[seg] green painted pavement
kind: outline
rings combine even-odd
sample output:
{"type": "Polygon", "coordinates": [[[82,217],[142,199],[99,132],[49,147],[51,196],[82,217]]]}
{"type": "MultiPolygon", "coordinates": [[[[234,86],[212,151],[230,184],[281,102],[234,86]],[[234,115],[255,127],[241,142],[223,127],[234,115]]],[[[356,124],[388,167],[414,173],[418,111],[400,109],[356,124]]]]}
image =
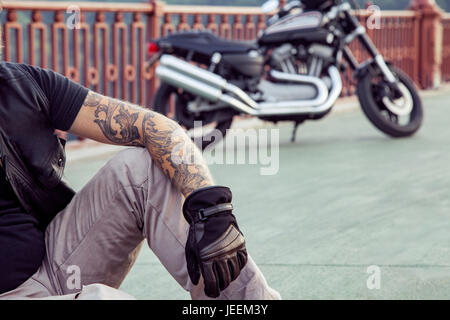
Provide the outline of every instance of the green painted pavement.
{"type": "MultiPolygon", "coordinates": [[[[280,171],[274,176],[260,176],[260,167],[255,165],[213,165],[212,170],[218,183],[230,186],[234,194],[235,213],[247,238],[249,252],[263,271],[270,285],[279,291],[284,299],[450,299],[450,173],[448,169],[450,157],[449,92],[425,97],[426,117],[423,129],[411,139],[393,140],[378,132],[365,118],[360,110],[334,114],[318,122],[310,122],[300,127],[296,144],[290,144],[291,125],[283,124],[271,127],[280,129],[280,171]],[[369,276],[366,272],[370,265],[379,265],[381,272],[381,289],[369,290],[366,283],[369,276]]],[[[189,299],[189,295],[171,278],[146,246],[121,289],[141,299],[189,299]]],[[[87,160],[79,160],[69,164],[66,173],[73,186],[78,189],[105,163],[105,155],[87,160]]]]}

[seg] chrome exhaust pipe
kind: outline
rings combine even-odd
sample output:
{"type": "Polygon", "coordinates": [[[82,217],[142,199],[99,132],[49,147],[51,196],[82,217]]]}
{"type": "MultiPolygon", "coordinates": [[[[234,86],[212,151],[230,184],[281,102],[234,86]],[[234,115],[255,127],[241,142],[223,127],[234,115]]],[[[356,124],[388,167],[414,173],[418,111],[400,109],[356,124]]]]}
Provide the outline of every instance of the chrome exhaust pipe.
{"type": "Polygon", "coordinates": [[[163,66],[158,66],[156,71],[157,76],[163,81],[175,87],[181,88],[193,94],[204,98],[212,102],[216,102],[221,101],[242,112],[252,115],[257,115],[257,110],[237,99],[231,96],[225,94],[219,89],[203,82],[163,66]]]}
{"type": "Polygon", "coordinates": [[[252,99],[242,90],[238,87],[230,83],[225,79],[218,75],[201,68],[195,66],[183,60],[177,58],[170,55],[163,55],[160,60],[160,64],[181,73],[189,76],[197,80],[202,81],[211,86],[219,89],[233,93],[247,104],[254,108],[257,108],[257,103],[252,99]]]}
{"type": "Polygon", "coordinates": [[[301,75],[289,74],[276,71],[272,71],[270,75],[279,80],[311,84],[317,88],[318,94],[316,98],[312,100],[288,101],[261,103],[259,104],[255,101],[242,90],[236,86],[227,82],[227,80],[213,73],[195,66],[180,59],[165,54],[161,59],[160,66],[157,67],[156,74],[161,80],[173,86],[178,87],[213,102],[221,101],[241,112],[255,116],[313,114],[322,113],[332,107],[342,91],[342,82],[339,72],[336,67],[331,66],[328,71],[333,84],[332,90],[328,93],[328,89],[323,81],[315,77],[301,75]],[[233,93],[237,98],[223,92],[233,93]]]}
{"type": "MultiPolygon", "coordinates": [[[[227,80],[220,76],[211,72],[193,65],[185,61],[170,55],[163,55],[160,60],[160,65],[161,65],[205,83],[215,88],[220,89],[225,92],[232,93],[245,103],[251,107],[257,109],[266,105],[260,106],[246,93],[238,87],[228,82],[227,80]]],[[[285,107],[289,107],[292,105],[296,107],[311,106],[318,106],[322,104],[326,101],[328,94],[328,89],[325,83],[317,77],[285,73],[273,70],[271,72],[271,76],[277,80],[295,82],[305,84],[309,84],[315,87],[318,93],[316,99],[304,101],[294,101],[290,104],[283,102],[278,103],[285,107]]],[[[281,107],[279,105],[272,107],[281,107]]]]}

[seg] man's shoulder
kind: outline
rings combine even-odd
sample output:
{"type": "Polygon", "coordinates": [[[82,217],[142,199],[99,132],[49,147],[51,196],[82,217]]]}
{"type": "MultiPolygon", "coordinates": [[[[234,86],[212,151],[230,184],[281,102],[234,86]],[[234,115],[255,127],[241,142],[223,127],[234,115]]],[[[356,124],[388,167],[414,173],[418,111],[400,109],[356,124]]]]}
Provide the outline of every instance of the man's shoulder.
{"type": "Polygon", "coordinates": [[[0,83],[4,90],[9,90],[17,92],[23,94],[25,91],[29,93],[33,92],[38,94],[42,99],[47,100],[46,96],[43,92],[40,84],[40,80],[42,72],[41,68],[22,63],[19,63],[3,61],[0,64],[0,83]]]}
{"type": "Polygon", "coordinates": [[[3,80],[10,80],[23,77],[27,74],[30,67],[29,65],[21,63],[18,63],[2,61],[1,63],[0,61],[0,78],[3,80]]]}

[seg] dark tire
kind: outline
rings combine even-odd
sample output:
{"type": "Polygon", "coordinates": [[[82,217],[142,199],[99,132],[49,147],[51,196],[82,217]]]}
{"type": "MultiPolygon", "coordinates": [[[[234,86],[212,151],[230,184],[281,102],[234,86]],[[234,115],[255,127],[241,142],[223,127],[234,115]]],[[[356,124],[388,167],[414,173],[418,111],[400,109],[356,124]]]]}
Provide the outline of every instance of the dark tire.
{"type": "Polygon", "coordinates": [[[416,133],[420,128],[423,122],[424,113],[422,103],[415,85],[407,75],[396,67],[389,67],[397,78],[400,84],[403,84],[409,92],[413,102],[412,109],[409,114],[409,118],[405,124],[399,123],[399,116],[387,108],[383,102],[383,95],[388,94],[393,95],[399,93],[390,92],[387,84],[379,71],[372,70],[366,73],[359,81],[357,87],[357,93],[364,113],[374,126],[389,136],[396,138],[408,137],[416,133]]]}
{"type": "MultiPolygon", "coordinates": [[[[171,86],[165,83],[162,83],[156,93],[153,102],[153,110],[169,117],[176,121],[188,131],[194,128],[194,121],[201,121],[206,124],[210,123],[207,115],[202,115],[196,116],[190,113],[187,109],[187,103],[193,99],[196,99],[191,94],[182,92],[177,88],[171,86]],[[170,113],[170,100],[173,95],[175,98],[175,112],[174,116],[170,117],[169,113],[170,113]]],[[[214,129],[219,131],[224,138],[227,132],[227,131],[231,126],[233,119],[232,115],[227,120],[216,122],[214,129]]],[[[216,139],[214,135],[210,134],[206,134],[201,138],[202,145],[197,146],[203,150],[207,147],[221,141],[216,139]]]]}

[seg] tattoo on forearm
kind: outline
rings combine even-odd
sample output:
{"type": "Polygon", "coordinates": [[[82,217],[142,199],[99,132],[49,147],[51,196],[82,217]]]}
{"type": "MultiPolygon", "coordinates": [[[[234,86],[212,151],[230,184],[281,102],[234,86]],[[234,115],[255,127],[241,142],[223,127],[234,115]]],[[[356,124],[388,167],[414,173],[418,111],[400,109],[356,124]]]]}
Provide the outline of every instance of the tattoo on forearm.
{"type": "Polygon", "coordinates": [[[108,139],[115,143],[129,145],[140,146],[140,136],[139,131],[135,124],[140,113],[132,113],[125,107],[123,103],[118,103],[110,102],[109,107],[98,107],[95,114],[98,119],[94,121],[96,122],[102,130],[102,131],[108,139]],[[114,130],[111,125],[113,119],[120,127],[120,131],[114,130]],[[101,120],[101,113],[104,113],[106,117],[104,120],[101,120]]]}
{"type": "Polygon", "coordinates": [[[180,126],[171,120],[156,113],[115,99],[107,98],[95,93],[91,92],[84,103],[85,107],[94,108],[95,122],[99,127],[106,138],[113,143],[122,145],[146,147],[157,165],[169,176],[182,193],[186,196],[199,188],[213,184],[212,178],[208,168],[204,162],[201,153],[190,139],[183,131],[180,135],[180,126]],[[188,154],[193,160],[188,162],[174,160],[174,153],[181,156],[188,154]]]}
{"type": "Polygon", "coordinates": [[[136,124],[139,114],[135,109],[134,111],[123,102],[118,100],[110,99],[106,99],[100,95],[91,92],[88,96],[84,104],[86,107],[95,107],[95,118],[94,122],[98,125],[106,138],[115,144],[133,146],[142,146],[139,130],[136,124]]]}
{"type": "Polygon", "coordinates": [[[158,162],[160,167],[164,170],[166,174],[174,180],[180,188],[183,194],[187,195],[200,188],[213,184],[212,178],[208,168],[204,163],[201,153],[194,145],[188,136],[184,134],[177,134],[181,128],[172,122],[167,121],[167,128],[163,129],[158,124],[156,119],[158,116],[154,113],[150,112],[145,115],[142,126],[142,130],[144,137],[144,143],[155,155],[154,159],[158,162]],[[191,160],[187,163],[174,160],[174,151],[181,156],[189,154],[191,160]]]}

